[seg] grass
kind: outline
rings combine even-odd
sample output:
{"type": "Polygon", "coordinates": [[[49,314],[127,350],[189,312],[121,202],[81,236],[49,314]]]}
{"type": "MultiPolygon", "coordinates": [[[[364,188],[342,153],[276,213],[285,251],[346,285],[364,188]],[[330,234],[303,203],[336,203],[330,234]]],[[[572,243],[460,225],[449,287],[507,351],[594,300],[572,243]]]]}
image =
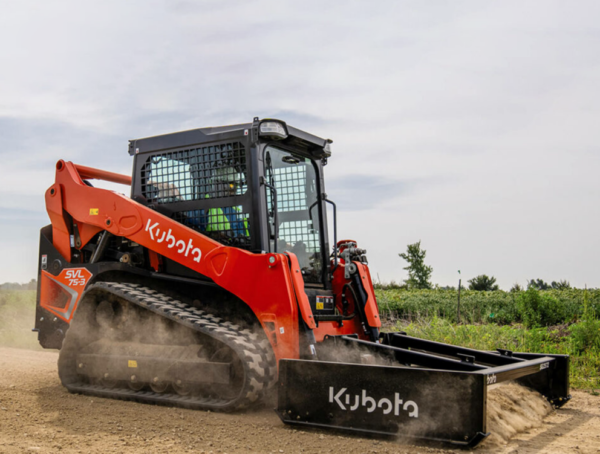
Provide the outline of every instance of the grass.
{"type": "MultiPolygon", "coordinates": [[[[528,329],[521,325],[471,324],[458,325],[437,317],[408,322],[398,321],[392,329],[404,331],[411,336],[482,350],[493,350],[500,348],[521,352],[565,354],[571,355],[570,379],[572,388],[588,390],[594,392],[600,388],[600,348],[594,345],[582,347],[581,335],[576,331],[581,330],[585,333],[591,331],[596,334],[596,338],[600,337],[600,324],[597,320],[589,322],[584,321],[570,326],[563,325],[555,327],[528,329]]],[[[584,336],[583,342],[587,341],[584,336]]]]}
{"type": "Polygon", "coordinates": [[[0,290],[0,346],[40,350],[41,348],[37,340],[37,333],[31,331],[35,323],[35,302],[36,292],[33,290],[24,290],[8,291],[0,290]]]}

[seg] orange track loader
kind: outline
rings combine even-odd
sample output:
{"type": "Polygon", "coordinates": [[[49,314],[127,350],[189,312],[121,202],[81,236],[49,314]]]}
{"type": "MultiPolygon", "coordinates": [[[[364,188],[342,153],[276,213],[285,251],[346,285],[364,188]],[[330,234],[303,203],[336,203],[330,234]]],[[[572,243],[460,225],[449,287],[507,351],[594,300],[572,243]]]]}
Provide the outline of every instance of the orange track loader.
{"type": "Polygon", "coordinates": [[[403,333],[383,333],[365,251],[352,240],[337,240],[336,205],[326,196],[323,169],[331,155],[331,143],[278,120],[254,118],[253,123],[191,130],[129,141],[129,152],[133,159],[133,173],[130,177],[58,160],[55,180],[44,196],[51,224],[41,229],[36,327],[42,347],[59,349],[59,376],[69,392],[208,410],[234,411],[257,403],[274,387],[278,395],[277,413],[285,423],[432,439],[473,446],[486,436],[486,398],[488,385],[514,379],[541,392],[557,406],[569,401],[568,356],[477,351],[410,337],[403,333]],[[95,178],[130,186],[130,196],[92,186],[95,178]],[[327,205],[333,205],[333,245],[329,244],[327,205]]]}

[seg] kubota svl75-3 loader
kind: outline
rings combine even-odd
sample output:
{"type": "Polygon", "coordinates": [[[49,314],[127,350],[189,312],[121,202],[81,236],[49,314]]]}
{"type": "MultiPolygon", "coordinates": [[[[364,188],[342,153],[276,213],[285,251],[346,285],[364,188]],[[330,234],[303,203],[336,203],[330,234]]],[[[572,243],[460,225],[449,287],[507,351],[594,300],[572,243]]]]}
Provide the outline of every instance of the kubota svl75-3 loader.
{"type": "Polygon", "coordinates": [[[277,413],[285,423],[427,438],[474,446],[486,435],[486,387],[512,378],[539,391],[557,407],[569,400],[568,356],[477,351],[418,339],[399,333],[383,333],[365,251],[352,240],[336,240],[336,205],[326,197],[323,169],[331,155],[330,142],[276,120],[255,118],[252,123],[192,130],[129,141],[129,153],[134,159],[131,177],[58,160],[55,183],[44,194],[51,224],[41,229],[36,325],[42,347],[60,349],[58,368],[61,381],[70,392],[207,410],[236,410],[256,403],[275,385],[278,395],[277,413]],[[130,197],[92,186],[94,178],[130,185],[130,197]],[[328,243],[327,204],[333,205],[333,246],[328,243]]]}

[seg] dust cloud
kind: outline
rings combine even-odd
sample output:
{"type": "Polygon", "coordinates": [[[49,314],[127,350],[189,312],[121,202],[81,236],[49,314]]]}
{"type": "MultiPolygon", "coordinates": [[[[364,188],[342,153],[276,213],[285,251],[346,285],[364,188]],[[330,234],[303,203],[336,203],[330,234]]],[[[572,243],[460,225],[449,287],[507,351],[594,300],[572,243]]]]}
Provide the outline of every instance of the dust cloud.
{"type": "Polygon", "coordinates": [[[35,325],[35,296],[36,292],[32,290],[0,290],[0,346],[7,347],[37,350],[42,350],[37,340],[37,334],[31,330],[35,325]]]}
{"type": "Polygon", "coordinates": [[[198,336],[196,332],[175,322],[146,310],[140,308],[129,303],[125,305],[125,309],[122,314],[117,311],[111,318],[111,314],[107,317],[110,321],[107,324],[100,315],[104,301],[98,307],[97,322],[106,329],[105,336],[110,337],[115,335],[116,340],[126,341],[143,344],[166,345],[176,345],[185,346],[199,343],[198,336]]]}

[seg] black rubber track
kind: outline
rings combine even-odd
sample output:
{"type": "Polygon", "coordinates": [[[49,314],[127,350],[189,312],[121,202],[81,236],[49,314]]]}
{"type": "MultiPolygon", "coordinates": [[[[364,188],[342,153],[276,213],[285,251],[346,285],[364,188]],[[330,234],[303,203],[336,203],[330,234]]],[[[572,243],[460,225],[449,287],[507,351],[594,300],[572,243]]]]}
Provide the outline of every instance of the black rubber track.
{"type": "Polygon", "coordinates": [[[126,283],[100,282],[90,286],[83,295],[66,334],[59,357],[58,364],[59,375],[62,383],[70,392],[149,403],[205,410],[222,411],[230,411],[245,408],[259,401],[268,389],[272,387],[276,381],[276,364],[271,345],[262,333],[244,329],[230,321],[225,321],[207,312],[188,305],[147,287],[126,283]],[[81,349],[101,336],[89,321],[93,315],[98,301],[106,298],[117,299],[140,307],[218,341],[231,348],[241,361],[244,372],[243,384],[238,395],[230,399],[196,396],[184,396],[174,393],[157,393],[143,390],[135,391],[128,388],[110,388],[84,382],[76,371],[76,357],[81,349]]]}

